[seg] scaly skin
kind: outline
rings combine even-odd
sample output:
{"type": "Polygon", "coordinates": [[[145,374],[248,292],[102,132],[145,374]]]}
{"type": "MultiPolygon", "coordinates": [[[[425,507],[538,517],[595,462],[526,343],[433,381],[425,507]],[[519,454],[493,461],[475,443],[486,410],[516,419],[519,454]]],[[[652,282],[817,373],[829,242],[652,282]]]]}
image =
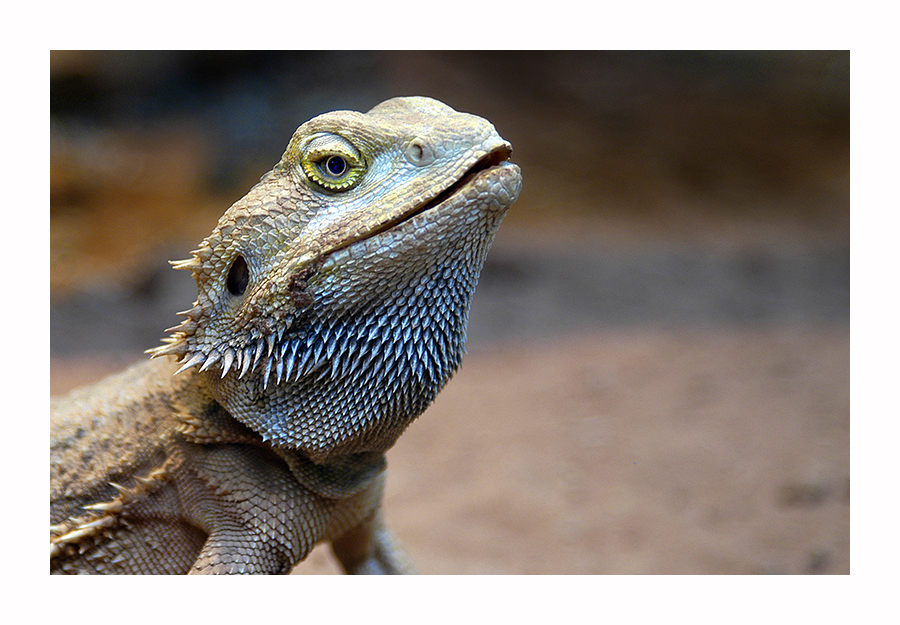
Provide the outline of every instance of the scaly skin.
{"type": "Polygon", "coordinates": [[[504,215],[522,188],[519,168],[507,162],[511,149],[488,122],[426,98],[395,98],[364,114],[342,111],[321,115],[298,128],[276,168],[227,211],[190,259],[172,265],[193,272],[199,298],[150,361],[51,403],[51,572],[62,573],[287,573],[319,542],[328,541],[345,570],[352,573],[411,573],[411,566],[381,521],[379,510],[384,481],[385,454],[412,420],[423,412],[461,363],[469,304],[488,249],[504,215]]]}

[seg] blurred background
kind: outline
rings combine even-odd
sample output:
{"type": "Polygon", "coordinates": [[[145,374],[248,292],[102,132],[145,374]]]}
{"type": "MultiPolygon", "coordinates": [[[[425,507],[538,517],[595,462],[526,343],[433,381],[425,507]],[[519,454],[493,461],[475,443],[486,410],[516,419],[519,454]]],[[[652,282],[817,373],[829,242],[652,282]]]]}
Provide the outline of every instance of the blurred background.
{"type": "MultiPolygon", "coordinates": [[[[503,224],[482,275],[470,317],[468,356],[453,381],[389,454],[388,520],[423,573],[849,573],[849,129],[850,52],[87,52],[51,52],[51,393],[58,394],[141,360],[196,297],[189,274],[171,270],[166,260],[185,258],[228,207],[277,162],[297,125],[319,113],[339,109],[365,110],[396,95],[427,95],[493,121],[524,171],[524,191],[503,224]]],[[[335,572],[327,550],[319,548],[297,572],[335,572]]]]}

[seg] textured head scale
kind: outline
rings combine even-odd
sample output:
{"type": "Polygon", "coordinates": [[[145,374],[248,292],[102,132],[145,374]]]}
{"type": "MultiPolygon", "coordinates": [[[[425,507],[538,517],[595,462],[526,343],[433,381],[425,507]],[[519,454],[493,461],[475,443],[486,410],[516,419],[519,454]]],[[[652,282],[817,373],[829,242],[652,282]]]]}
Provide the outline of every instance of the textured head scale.
{"type": "Polygon", "coordinates": [[[176,355],[183,364],[181,371],[196,366],[208,379],[217,398],[234,416],[278,445],[300,449],[317,461],[341,454],[388,449],[410,421],[424,410],[461,362],[469,302],[488,248],[507,208],[516,200],[522,183],[518,167],[506,162],[511,148],[487,121],[426,98],[396,98],[363,113],[339,111],[314,118],[297,129],[280,162],[244,198],[232,205],[189,260],[172,263],[177,269],[190,269],[198,285],[198,300],[153,356],[176,355]]]}

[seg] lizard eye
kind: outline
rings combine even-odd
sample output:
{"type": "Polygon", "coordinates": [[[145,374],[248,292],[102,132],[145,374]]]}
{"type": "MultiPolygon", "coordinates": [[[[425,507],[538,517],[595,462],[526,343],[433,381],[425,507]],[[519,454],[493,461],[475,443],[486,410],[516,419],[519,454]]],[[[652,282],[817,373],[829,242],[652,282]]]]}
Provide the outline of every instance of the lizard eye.
{"type": "Polygon", "coordinates": [[[301,167],[309,181],[325,191],[338,192],[349,190],[358,184],[366,170],[366,163],[355,147],[342,137],[329,134],[317,135],[307,144],[301,157],[301,167]]]}

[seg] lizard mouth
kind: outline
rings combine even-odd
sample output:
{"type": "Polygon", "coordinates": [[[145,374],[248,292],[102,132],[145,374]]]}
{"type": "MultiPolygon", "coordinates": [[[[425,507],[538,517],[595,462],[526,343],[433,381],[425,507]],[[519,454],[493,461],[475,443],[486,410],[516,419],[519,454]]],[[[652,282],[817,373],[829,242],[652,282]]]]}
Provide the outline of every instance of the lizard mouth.
{"type": "Polygon", "coordinates": [[[511,147],[507,144],[493,149],[478,160],[455,182],[431,199],[393,220],[385,223],[380,227],[369,233],[365,238],[376,236],[384,232],[395,228],[419,215],[425,213],[442,205],[466,187],[477,177],[487,175],[491,172],[510,165],[511,147]]]}
{"type": "Polygon", "coordinates": [[[458,180],[434,198],[399,220],[404,221],[409,218],[422,213],[441,204],[463,188],[478,175],[507,163],[511,155],[511,148],[507,145],[495,149],[488,153],[480,159],[458,180]]]}

